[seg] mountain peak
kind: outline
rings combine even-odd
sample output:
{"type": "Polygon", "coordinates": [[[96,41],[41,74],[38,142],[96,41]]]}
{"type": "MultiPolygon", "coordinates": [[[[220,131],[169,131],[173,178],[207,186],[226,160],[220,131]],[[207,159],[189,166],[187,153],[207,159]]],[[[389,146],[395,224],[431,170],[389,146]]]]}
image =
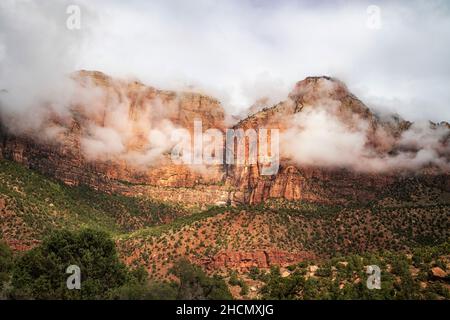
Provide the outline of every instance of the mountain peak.
{"type": "Polygon", "coordinates": [[[341,81],[335,78],[327,76],[311,76],[313,77],[308,77],[296,83],[293,89],[289,95],[290,98],[294,100],[300,99],[307,100],[316,100],[322,98],[331,98],[339,100],[343,97],[350,95],[350,93],[346,85],[341,81]]]}

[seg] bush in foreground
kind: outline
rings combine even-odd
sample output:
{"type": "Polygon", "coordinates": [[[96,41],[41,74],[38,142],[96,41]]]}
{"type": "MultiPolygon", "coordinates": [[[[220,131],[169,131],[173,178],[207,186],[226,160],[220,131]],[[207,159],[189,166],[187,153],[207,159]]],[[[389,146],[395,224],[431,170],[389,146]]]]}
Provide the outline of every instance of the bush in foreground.
{"type": "Polygon", "coordinates": [[[88,229],[78,232],[60,231],[54,233],[43,241],[41,245],[25,253],[16,259],[14,265],[10,249],[5,245],[0,244],[0,284],[11,282],[6,296],[11,299],[119,299],[123,300],[194,299],[231,299],[232,297],[224,281],[217,276],[211,277],[205,274],[203,270],[185,260],[181,260],[175,263],[171,271],[179,281],[159,282],[149,280],[147,271],[143,267],[131,270],[121,262],[118,256],[114,242],[107,233],[88,229]],[[69,265],[75,265],[80,268],[81,280],[81,290],[68,290],[67,285],[67,278],[72,275],[65,272],[69,265]]]}

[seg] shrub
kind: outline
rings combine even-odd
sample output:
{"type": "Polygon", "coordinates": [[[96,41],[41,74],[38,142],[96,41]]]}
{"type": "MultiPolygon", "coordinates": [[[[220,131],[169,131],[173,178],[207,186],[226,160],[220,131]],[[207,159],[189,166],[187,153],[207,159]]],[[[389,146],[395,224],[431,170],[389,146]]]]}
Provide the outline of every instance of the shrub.
{"type": "Polygon", "coordinates": [[[6,284],[10,279],[10,275],[13,265],[13,257],[11,249],[7,246],[4,242],[0,241],[0,296],[2,296],[2,293],[6,285],[6,284]]]}
{"type": "Polygon", "coordinates": [[[114,242],[106,233],[89,229],[79,232],[59,231],[54,233],[39,246],[25,253],[18,261],[14,268],[12,280],[14,298],[49,299],[100,299],[108,297],[108,291],[124,285],[128,278],[127,270],[124,264],[119,261],[114,242]],[[67,289],[66,281],[69,276],[65,271],[69,265],[78,265],[81,270],[81,290],[71,290],[67,289]]]}
{"type": "Polygon", "coordinates": [[[220,278],[218,276],[208,277],[201,268],[190,263],[186,259],[181,259],[175,264],[171,270],[171,273],[179,279],[179,285],[177,299],[190,300],[223,300],[232,299],[232,296],[225,282],[220,278]]]}

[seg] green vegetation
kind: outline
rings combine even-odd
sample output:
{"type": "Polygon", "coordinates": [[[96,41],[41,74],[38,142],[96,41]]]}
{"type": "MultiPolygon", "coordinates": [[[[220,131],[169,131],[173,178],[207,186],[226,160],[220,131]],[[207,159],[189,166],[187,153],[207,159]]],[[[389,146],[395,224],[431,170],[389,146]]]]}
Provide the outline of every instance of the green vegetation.
{"type": "Polygon", "coordinates": [[[281,248],[288,250],[294,248],[305,249],[321,256],[330,257],[340,254],[364,253],[368,251],[387,250],[402,251],[423,246],[439,245],[450,238],[450,221],[449,217],[450,205],[441,203],[434,205],[429,204],[425,206],[419,204],[402,207],[391,207],[379,204],[355,205],[343,207],[339,206],[277,200],[270,200],[263,206],[257,206],[253,209],[262,214],[270,227],[271,242],[279,243],[281,248]],[[285,232],[281,233],[277,231],[285,228],[285,232]]]}
{"type": "Polygon", "coordinates": [[[292,267],[293,273],[284,279],[277,268],[273,268],[267,276],[260,278],[265,284],[261,291],[263,299],[346,299],[386,299],[391,300],[396,299],[400,300],[423,299],[450,299],[450,292],[449,288],[450,278],[436,279],[430,274],[431,268],[439,265],[445,269],[445,265],[439,260],[450,253],[450,243],[446,243],[439,246],[431,247],[425,247],[414,250],[411,259],[400,253],[385,252],[339,257],[321,262],[315,272],[311,274],[310,264],[305,262],[292,267]],[[378,265],[381,270],[381,289],[368,290],[366,283],[368,276],[365,267],[369,265],[378,265]]]}
{"type": "Polygon", "coordinates": [[[231,286],[238,286],[241,288],[240,295],[243,296],[247,295],[249,291],[248,285],[241,279],[240,279],[235,271],[233,271],[230,276],[230,278],[228,282],[231,286]]]}
{"type": "Polygon", "coordinates": [[[38,247],[14,258],[9,248],[0,241],[0,297],[32,299],[227,299],[232,297],[226,285],[240,288],[239,297],[260,297],[266,299],[449,299],[449,279],[438,279],[430,273],[431,268],[438,267],[448,274],[450,247],[445,243],[450,237],[450,195],[435,188],[420,184],[399,185],[387,190],[383,199],[362,205],[353,204],[345,206],[278,200],[271,200],[255,206],[212,207],[204,211],[192,213],[173,205],[160,203],[143,196],[135,197],[98,192],[84,186],[70,187],[10,161],[0,160],[0,226],[5,239],[13,240],[15,248],[27,249],[37,244],[33,241],[45,239],[38,247]],[[253,267],[246,277],[233,271],[226,282],[218,276],[209,277],[199,268],[188,263],[184,258],[194,261],[206,261],[222,251],[260,251],[272,247],[288,253],[303,252],[316,256],[317,260],[289,266],[290,275],[282,277],[279,269],[274,268],[268,273],[253,267]],[[83,290],[67,291],[65,267],[72,264],[81,265],[83,290]],[[378,264],[382,270],[382,290],[367,290],[365,265],[378,264]],[[253,288],[255,282],[264,284],[261,291],[249,290],[249,280],[253,288]],[[134,269],[125,266],[118,257],[120,253],[134,269]],[[312,277],[308,268],[312,265],[318,266],[312,277]],[[112,239],[118,243],[119,254],[112,239]]]}
{"type": "MultiPolygon", "coordinates": [[[[7,209],[14,212],[16,216],[24,221],[21,232],[9,231],[13,233],[17,233],[23,236],[28,233],[33,233],[29,236],[38,239],[55,229],[64,228],[75,231],[81,227],[100,229],[112,234],[118,234],[135,230],[144,227],[159,224],[165,221],[169,221],[181,215],[188,214],[179,207],[160,203],[145,197],[131,197],[115,194],[109,194],[96,191],[84,186],[76,187],[69,187],[55,180],[28,169],[19,164],[5,160],[0,160],[0,194],[7,204],[7,209]]],[[[3,222],[0,217],[0,223],[9,224],[8,220],[3,222]]]]}
{"type": "Polygon", "coordinates": [[[41,245],[25,253],[17,258],[13,265],[9,249],[4,245],[0,245],[0,263],[2,280],[9,283],[9,287],[2,291],[6,297],[14,299],[150,299],[231,299],[231,295],[224,281],[217,276],[209,277],[198,267],[191,264],[185,260],[178,261],[173,267],[171,272],[180,280],[168,282],[157,282],[149,280],[147,273],[143,268],[129,269],[119,260],[113,240],[105,232],[87,229],[79,232],[57,231],[43,241],[41,245]],[[71,265],[76,265],[80,267],[81,282],[81,290],[68,290],[67,285],[67,278],[71,275],[66,273],[66,268],[71,265]]]}
{"type": "Polygon", "coordinates": [[[180,283],[177,296],[177,299],[188,300],[222,300],[231,299],[232,297],[226,284],[219,276],[208,277],[201,268],[191,264],[186,259],[180,259],[171,270],[171,273],[175,275],[179,279],[180,283]]]}
{"type": "Polygon", "coordinates": [[[170,231],[174,232],[175,231],[179,230],[185,226],[190,225],[208,218],[225,212],[234,209],[226,207],[212,207],[202,212],[201,212],[179,217],[168,223],[160,225],[152,226],[140,229],[134,232],[120,235],[117,239],[125,240],[137,238],[158,237],[170,231]]]}
{"type": "Polygon", "coordinates": [[[51,299],[97,299],[106,298],[110,289],[118,288],[127,282],[128,272],[124,264],[119,260],[114,243],[106,233],[100,231],[84,230],[78,233],[72,233],[68,231],[62,231],[54,232],[50,237],[45,239],[41,245],[25,253],[15,264],[11,282],[13,289],[12,296],[16,298],[51,299]],[[66,280],[68,276],[65,272],[69,265],[75,265],[80,267],[81,271],[83,290],[67,290],[66,280]]]}
{"type": "Polygon", "coordinates": [[[8,283],[13,266],[13,257],[12,252],[10,249],[4,242],[0,241],[0,299],[1,299],[8,283]]]}

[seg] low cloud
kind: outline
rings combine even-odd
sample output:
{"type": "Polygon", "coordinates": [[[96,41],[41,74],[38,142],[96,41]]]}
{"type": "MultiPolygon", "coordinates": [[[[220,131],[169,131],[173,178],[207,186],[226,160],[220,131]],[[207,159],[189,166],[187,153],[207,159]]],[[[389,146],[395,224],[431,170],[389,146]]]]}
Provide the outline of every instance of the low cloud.
{"type": "Polygon", "coordinates": [[[395,121],[392,114],[379,115],[373,119],[353,112],[349,118],[342,110],[340,101],[330,98],[328,91],[333,90],[334,83],[322,79],[314,92],[316,99],[313,105],[308,105],[300,112],[294,115],[292,119],[288,121],[287,129],[282,135],[282,149],[283,155],[289,158],[299,165],[304,166],[317,166],[337,168],[346,168],[366,172],[381,172],[395,170],[414,170],[430,165],[445,170],[450,170],[450,127],[444,124],[436,125],[429,122],[419,122],[411,124],[406,130],[400,130],[398,138],[391,129],[392,124],[397,131],[399,123],[395,121]]]}
{"type": "Polygon", "coordinates": [[[253,105],[255,110],[275,104],[287,96],[293,83],[310,75],[327,74],[341,78],[358,97],[377,110],[388,110],[417,122],[396,139],[387,131],[379,128],[375,134],[366,119],[354,119],[351,125],[336,115],[330,106],[337,101],[323,101],[316,108],[299,113],[292,120],[292,126],[285,134],[292,147],[285,152],[299,164],[352,167],[358,170],[385,170],[391,168],[413,168],[431,163],[443,167],[448,167],[447,127],[431,128],[427,120],[449,120],[450,82],[450,11],[447,3],[439,1],[415,1],[407,3],[380,1],[382,28],[375,31],[366,27],[368,3],[328,4],[309,2],[282,1],[275,3],[263,1],[230,1],[218,3],[210,0],[193,2],[177,1],[95,1],[5,0],[0,2],[0,116],[4,125],[14,133],[38,133],[39,138],[48,141],[60,141],[70,132],[73,119],[82,121],[80,147],[89,159],[117,157],[140,164],[152,162],[167,151],[169,133],[176,125],[169,120],[176,104],[168,104],[157,99],[149,100],[137,119],[130,114],[132,99],[124,93],[108,93],[94,85],[86,85],[81,89],[71,75],[78,69],[99,70],[122,79],[137,78],[150,85],[165,89],[198,91],[219,98],[229,114],[245,114],[247,108],[253,105]],[[70,30],[66,27],[67,7],[73,4],[81,7],[81,30],[70,30]],[[378,138],[378,145],[375,149],[370,145],[374,133],[378,138]]]}

